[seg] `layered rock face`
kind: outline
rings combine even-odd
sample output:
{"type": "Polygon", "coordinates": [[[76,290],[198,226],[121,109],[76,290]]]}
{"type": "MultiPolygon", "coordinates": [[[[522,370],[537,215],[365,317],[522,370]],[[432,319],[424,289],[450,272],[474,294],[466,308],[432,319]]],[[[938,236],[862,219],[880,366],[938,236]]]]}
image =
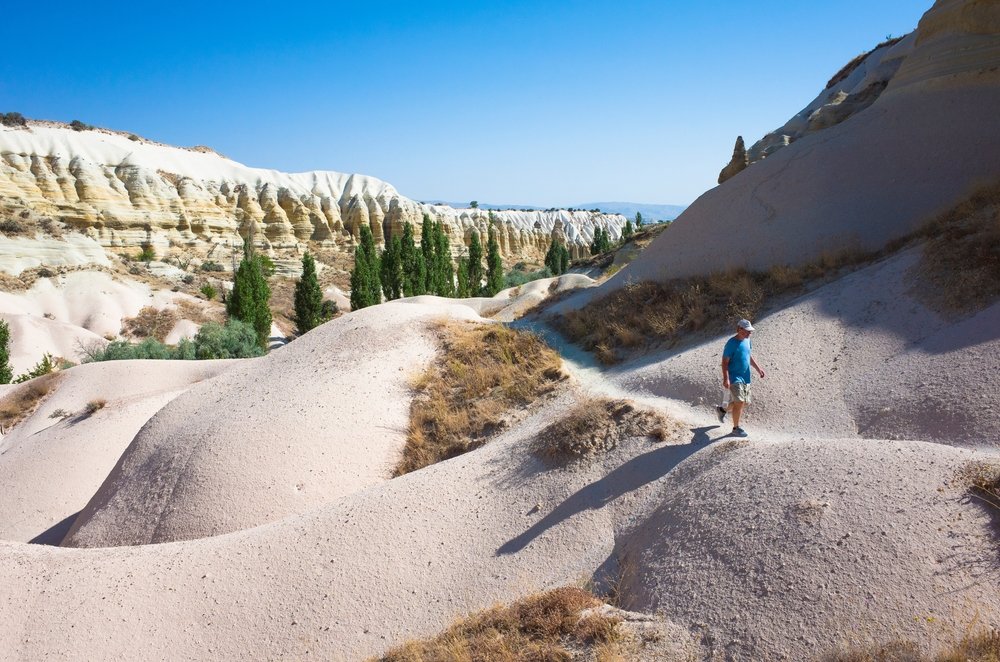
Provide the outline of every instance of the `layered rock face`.
{"type": "MultiPolygon", "coordinates": [[[[353,247],[362,224],[370,227],[377,242],[383,242],[386,235],[401,233],[405,223],[420,224],[424,213],[444,223],[457,254],[476,231],[485,236],[490,220],[487,212],[421,204],[400,195],[390,184],[372,177],[331,172],[288,173],[247,167],[204,148],[183,149],[149,142],[135,136],[104,130],[75,131],[57,123],[29,121],[26,127],[0,127],[0,215],[11,219],[24,212],[51,217],[107,247],[138,246],[148,242],[162,248],[173,246],[209,256],[217,244],[228,244],[253,225],[264,249],[297,249],[310,244],[347,251],[353,247]]],[[[596,227],[605,227],[613,237],[619,236],[626,220],[621,216],[582,212],[528,212],[494,211],[502,253],[509,260],[541,258],[553,236],[562,235],[575,256],[584,253],[596,227]]]]}

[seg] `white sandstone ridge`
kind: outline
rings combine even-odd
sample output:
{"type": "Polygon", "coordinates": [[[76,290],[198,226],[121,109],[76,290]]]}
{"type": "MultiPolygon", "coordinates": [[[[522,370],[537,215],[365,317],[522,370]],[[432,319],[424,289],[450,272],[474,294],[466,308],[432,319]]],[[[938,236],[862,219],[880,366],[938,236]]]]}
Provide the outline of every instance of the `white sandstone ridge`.
{"type": "MultiPolygon", "coordinates": [[[[379,243],[390,233],[400,235],[406,222],[419,226],[425,213],[444,223],[456,253],[471,240],[472,232],[487,233],[489,211],[420,204],[399,194],[392,185],[370,176],[319,171],[292,174],[248,167],[205,148],[179,148],[148,141],[133,135],[101,129],[77,131],[55,122],[29,121],[25,127],[0,127],[0,212],[11,218],[24,211],[50,217],[85,234],[106,247],[137,246],[146,242],[196,248],[203,242],[226,243],[252,223],[256,225],[262,245],[267,249],[300,248],[306,243],[348,251],[356,242],[361,225],[368,225],[379,243]]],[[[508,260],[541,258],[553,235],[562,235],[574,256],[584,255],[597,227],[607,228],[612,238],[619,237],[626,218],[615,214],[559,211],[551,212],[495,211],[502,253],[508,260]]]]}

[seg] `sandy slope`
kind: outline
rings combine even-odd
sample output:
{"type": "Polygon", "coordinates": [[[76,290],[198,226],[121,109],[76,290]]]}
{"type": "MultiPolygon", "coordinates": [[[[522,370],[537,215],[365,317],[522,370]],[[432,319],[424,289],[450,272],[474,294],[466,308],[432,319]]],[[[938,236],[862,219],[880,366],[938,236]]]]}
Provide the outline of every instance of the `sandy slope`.
{"type": "MultiPolygon", "coordinates": [[[[992,413],[1000,409],[1000,394],[983,384],[985,366],[1000,365],[1000,303],[967,317],[946,317],[925,306],[918,296],[922,288],[911,271],[920,249],[908,251],[851,274],[790,302],[755,322],[754,351],[768,378],[753,382],[758,398],[746,417],[747,429],[761,428],[824,436],[916,438],[951,444],[999,446],[992,413]]],[[[713,402],[719,397],[721,349],[731,332],[673,352],[651,354],[612,372],[609,377],[624,388],[682,400],[692,404],[713,402]]]]}
{"type": "Polygon", "coordinates": [[[3,497],[0,501],[0,539],[26,542],[40,537],[41,542],[57,545],[70,526],[72,517],[86,505],[143,424],[164,405],[193,384],[209,379],[239,363],[231,361],[146,362],[142,361],[116,361],[78,366],[62,373],[58,385],[33,414],[0,440],[0,482],[3,486],[3,497]],[[106,401],[105,406],[89,417],[83,411],[91,401],[106,401]],[[58,409],[69,416],[51,417],[58,409]]]}
{"type": "Polygon", "coordinates": [[[81,514],[64,544],[87,547],[138,544],[205,537],[247,528],[297,513],[388,479],[405,440],[410,398],[407,380],[434,355],[435,344],[426,325],[442,317],[473,318],[468,307],[444,302],[430,305],[391,304],[338,318],[266,357],[241,364],[210,383],[197,386],[164,407],[145,426],[86,509],[81,514]]]}

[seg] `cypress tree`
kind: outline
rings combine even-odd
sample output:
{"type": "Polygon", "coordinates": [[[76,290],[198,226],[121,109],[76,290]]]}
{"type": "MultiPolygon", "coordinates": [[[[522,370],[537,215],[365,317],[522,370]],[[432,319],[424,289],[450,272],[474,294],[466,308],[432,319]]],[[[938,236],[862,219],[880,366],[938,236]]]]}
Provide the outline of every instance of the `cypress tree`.
{"type": "Polygon", "coordinates": [[[433,268],[434,293],[443,297],[453,297],[455,293],[454,278],[449,241],[441,222],[434,223],[433,234],[433,268]]]}
{"type": "Polygon", "coordinates": [[[10,363],[10,329],[8,324],[5,320],[0,320],[0,384],[9,384],[14,377],[12,367],[10,363]]]}
{"type": "Polygon", "coordinates": [[[503,288],[504,279],[503,266],[495,230],[491,224],[488,232],[487,255],[487,270],[485,292],[487,296],[493,296],[503,288]]]}
{"type": "Polygon", "coordinates": [[[418,279],[417,266],[417,254],[412,225],[407,223],[404,227],[400,248],[400,266],[402,273],[402,291],[404,296],[408,297],[422,294],[423,278],[418,279]]]}
{"type": "MultiPolygon", "coordinates": [[[[474,230],[470,242],[467,271],[467,281],[469,293],[467,296],[478,296],[482,287],[483,275],[483,268],[482,261],[483,253],[481,241],[478,232],[474,230]]],[[[461,274],[461,264],[459,268],[461,274]]]]}
{"type": "Polygon", "coordinates": [[[550,241],[550,246],[546,254],[544,263],[552,275],[558,276],[566,272],[568,268],[569,256],[568,251],[563,243],[555,238],[550,241]]]}
{"type": "Polygon", "coordinates": [[[403,283],[403,274],[401,261],[402,245],[399,237],[395,237],[387,241],[386,247],[382,254],[381,265],[381,287],[387,300],[399,299],[402,295],[403,283]]]}
{"type": "Polygon", "coordinates": [[[360,242],[355,251],[355,266],[351,276],[351,300],[352,310],[355,310],[380,303],[381,297],[380,263],[370,228],[363,224],[360,229],[360,242]]]}
{"type": "Polygon", "coordinates": [[[434,232],[434,226],[429,215],[424,212],[422,221],[421,234],[421,241],[420,248],[423,259],[425,269],[424,270],[423,293],[435,293],[435,270],[436,264],[434,258],[435,249],[434,232]]]}
{"type": "Polygon", "coordinates": [[[254,253],[252,232],[244,243],[244,254],[234,278],[234,287],[227,300],[227,313],[230,318],[235,318],[252,326],[257,334],[258,342],[262,348],[266,348],[272,321],[272,317],[269,307],[270,289],[264,275],[262,262],[254,253]]]}
{"type": "Polygon", "coordinates": [[[469,277],[470,267],[470,262],[468,258],[464,257],[459,259],[457,273],[457,287],[456,296],[459,298],[468,298],[470,295],[470,281],[469,277]]]}
{"type": "Polygon", "coordinates": [[[643,222],[644,224],[643,218],[640,212],[636,212],[635,219],[635,225],[637,229],[641,229],[643,226],[643,222]]]}
{"type": "Polygon", "coordinates": [[[299,334],[304,334],[321,324],[324,320],[322,291],[318,281],[314,259],[308,251],[302,257],[302,276],[296,283],[294,295],[294,303],[296,319],[299,334]]]}
{"type": "Polygon", "coordinates": [[[634,229],[631,220],[627,220],[623,230],[622,239],[623,243],[631,238],[634,233],[634,229]]]}

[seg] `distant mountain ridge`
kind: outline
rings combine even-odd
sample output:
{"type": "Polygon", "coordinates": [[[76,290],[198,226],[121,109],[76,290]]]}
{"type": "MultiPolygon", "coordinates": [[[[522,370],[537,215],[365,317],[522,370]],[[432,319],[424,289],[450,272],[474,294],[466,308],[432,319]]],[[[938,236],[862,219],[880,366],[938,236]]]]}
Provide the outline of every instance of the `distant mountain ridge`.
{"type": "MultiPolygon", "coordinates": [[[[678,216],[686,209],[688,205],[653,204],[628,202],[587,202],[565,207],[555,207],[540,205],[514,205],[479,203],[477,208],[491,210],[507,210],[532,211],[550,209],[563,209],[590,210],[597,209],[606,214],[619,214],[633,220],[637,211],[641,213],[645,221],[667,221],[672,220],[678,216]]],[[[457,209],[468,208],[469,202],[453,202],[437,200],[429,200],[425,204],[444,205],[457,209]]]]}

